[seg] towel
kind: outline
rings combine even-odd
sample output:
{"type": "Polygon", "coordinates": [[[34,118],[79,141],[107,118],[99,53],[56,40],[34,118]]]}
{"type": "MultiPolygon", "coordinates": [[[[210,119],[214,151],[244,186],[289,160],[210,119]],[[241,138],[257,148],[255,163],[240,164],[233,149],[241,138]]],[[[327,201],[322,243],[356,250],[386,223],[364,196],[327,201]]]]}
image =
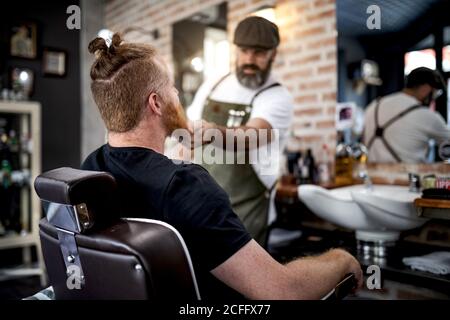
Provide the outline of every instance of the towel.
{"type": "Polygon", "coordinates": [[[446,275],[450,273],[450,252],[442,251],[435,252],[423,256],[415,257],[409,257],[403,258],[403,263],[413,269],[417,270],[424,271],[440,275],[446,275]]]}
{"type": "Polygon", "coordinates": [[[37,293],[32,296],[27,297],[21,300],[55,300],[55,296],[54,292],[53,287],[49,287],[37,293]]]}

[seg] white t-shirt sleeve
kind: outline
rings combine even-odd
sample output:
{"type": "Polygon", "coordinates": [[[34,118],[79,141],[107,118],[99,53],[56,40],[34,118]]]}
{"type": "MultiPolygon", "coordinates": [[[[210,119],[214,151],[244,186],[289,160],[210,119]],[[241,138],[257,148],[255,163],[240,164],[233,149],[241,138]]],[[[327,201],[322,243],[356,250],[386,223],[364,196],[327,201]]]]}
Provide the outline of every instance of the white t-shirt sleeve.
{"type": "Polygon", "coordinates": [[[250,118],[261,118],[269,122],[273,129],[278,129],[283,131],[288,129],[292,117],[293,107],[293,101],[292,97],[285,87],[280,86],[268,89],[260,94],[255,100],[250,118]]]}
{"type": "MultiPolygon", "coordinates": [[[[250,160],[259,159],[259,161],[254,161],[252,165],[262,183],[269,189],[273,186],[277,179],[279,174],[280,164],[280,156],[286,139],[286,135],[288,131],[292,117],[293,107],[293,101],[292,97],[286,88],[280,86],[268,89],[260,94],[255,100],[250,118],[261,118],[268,121],[272,128],[278,130],[279,145],[274,149],[270,148],[272,151],[269,158],[265,156],[261,157],[257,154],[261,149],[254,150],[250,155],[250,160]],[[265,158],[265,162],[260,160],[265,158]]],[[[269,145],[273,147],[274,141],[269,145]]],[[[260,148],[266,148],[264,146],[260,148]]]]}
{"type": "Polygon", "coordinates": [[[450,140],[450,128],[445,122],[444,118],[439,114],[435,112],[433,112],[431,116],[433,123],[431,126],[427,126],[427,129],[431,131],[430,136],[434,139],[435,139],[438,144],[442,143],[443,141],[450,140]]]}

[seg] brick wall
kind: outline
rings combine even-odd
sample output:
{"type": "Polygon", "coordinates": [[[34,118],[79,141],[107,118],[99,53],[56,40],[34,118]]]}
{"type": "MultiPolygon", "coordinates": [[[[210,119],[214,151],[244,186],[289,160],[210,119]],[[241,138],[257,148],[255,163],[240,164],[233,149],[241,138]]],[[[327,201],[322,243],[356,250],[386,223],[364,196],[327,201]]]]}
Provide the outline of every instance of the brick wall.
{"type": "MultiPolygon", "coordinates": [[[[281,42],[274,68],[274,73],[283,84],[290,90],[295,100],[295,111],[288,148],[294,150],[312,148],[316,153],[323,143],[328,143],[330,150],[334,150],[336,135],[334,127],[334,117],[337,87],[337,37],[335,12],[336,8],[335,0],[228,0],[228,30],[230,38],[238,22],[247,15],[264,5],[275,5],[277,21],[281,36],[281,42]]],[[[127,34],[126,39],[130,41],[146,41],[154,44],[172,68],[171,25],[211,6],[219,4],[224,0],[109,0],[106,4],[106,26],[112,30],[120,31],[130,26],[142,27],[148,30],[158,29],[161,35],[155,42],[151,37],[134,32],[127,34]]]]}

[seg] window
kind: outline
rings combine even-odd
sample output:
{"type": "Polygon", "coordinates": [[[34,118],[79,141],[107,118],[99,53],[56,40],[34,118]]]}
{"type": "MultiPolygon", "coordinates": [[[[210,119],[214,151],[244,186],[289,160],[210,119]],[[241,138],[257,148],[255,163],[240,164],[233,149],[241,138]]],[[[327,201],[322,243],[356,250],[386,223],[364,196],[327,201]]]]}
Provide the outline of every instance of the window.
{"type": "MultiPolygon", "coordinates": [[[[421,67],[427,67],[431,69],[436,69],[436,57],[434,49],[423,49],[425,50],[411,51],[405,54],[405,67],[404,71],[405,75],[407,75],[416,68],[421,67]]],[[[450,54],[450,49],[449,52],[450,54]]],[[[450,64],[450,59],[449,62],[450,64]]]]}
{"type": "Polygon", "coordinates": [[[442,60],[443,70],[445,72],[450,72],[450,45],[446,45],[448,46],[443,47],[443,62],[442,60]]]}
{"type": "Polygon", "coordinates": [[[413,70],[419,67],[426,67],[432,69],[436,69],[436,54],[433,49],[423,49],[425,50],[412,51],[405,53],[405,75],[407,75],[413,70]]]}

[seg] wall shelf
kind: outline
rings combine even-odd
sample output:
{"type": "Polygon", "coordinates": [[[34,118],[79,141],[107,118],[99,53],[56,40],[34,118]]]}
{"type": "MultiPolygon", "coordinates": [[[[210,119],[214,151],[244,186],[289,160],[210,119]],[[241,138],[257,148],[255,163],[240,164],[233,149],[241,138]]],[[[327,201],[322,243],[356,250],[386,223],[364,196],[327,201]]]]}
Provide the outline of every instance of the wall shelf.
{"type": "MultiPolygon", "coordinates": [[[[29,173],[24,183],[18,185],[11,181],[9,185],[2,185],[3,190],[13,187],[19,190],[20,222],[21,231],[13,231],[8,234],[0,236],[0,250],[18,248],[22,248],[22,266],[13,270],[0,269],[0,279],[9,279],[4,275],[25,276],[32,276],[39,275],[41,279],[41,284],[45,286],[46,280],[46,274],[41,249],[39,235],[39,221],[41,217],[41,206],[40,201],[32,186],[35,179],[41,172],[41,106],[39,102],[23,101],[4,101],[0,100],[0,119],[3,119],[3,124],[0,122],[0,127],[4,126],[8,127],[8,121],[12,121],[17,125],[13,128],[17,131],[17,138],[21,145],[20,150],[16,152],[18,159],[20,168],[11,168],[14,170],[29,173]],[[31,247],[36,247],[37,257],[37,267],[31,267],[32,262],[31,247]],[[26,146],[21,140],[23,136],[28,137],[26,141],[26,146]]],[[[6,211],[7,205],[5,202],[0,205],[0,215],[2,210],[6,211]]],[[[2,180],[5,173],[2,171],[2,180]]]]}

